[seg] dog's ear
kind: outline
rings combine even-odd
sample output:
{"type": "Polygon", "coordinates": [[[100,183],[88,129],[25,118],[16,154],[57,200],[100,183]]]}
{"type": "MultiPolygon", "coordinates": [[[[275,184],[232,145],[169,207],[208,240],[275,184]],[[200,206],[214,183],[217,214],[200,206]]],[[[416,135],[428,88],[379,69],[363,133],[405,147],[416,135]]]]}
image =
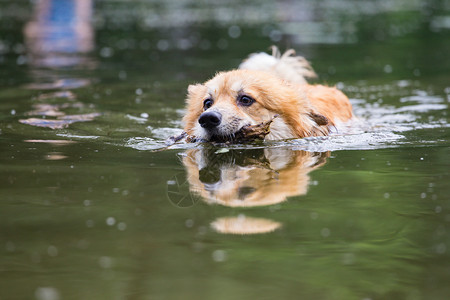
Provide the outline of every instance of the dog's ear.
{"type": "Polygon", "coordinates": [[[324,116],[323,115],[312,112],[311,111],[308,115],[317,125],[321,126],[328,125],[330,123],[328,119],[324,116]]]}
{"type": "Polygon", "coordinates": [[[188,86],[188,94],[189,96],[193,96],[201,92],[204,88],[205,87],[201,84],[193,84],[188,86]]]}
{"type": "Polygon", "coordinates": [[[205,86],[201,84],[194,84],[188,86],[188,91],[186,101],[187,105],[194,105],[195,108],[199,102],[198,101],[204,97],[206,93],[206,86],[205,86]]]}
{"type": "Polygon", "coordinates": [[[186,109],[187,111],[183,119],[185,126],[185,130],[190,136],[194,128],[197,123],[198,117],[202,113],[203,109],[203,103],[202,99],[205,97],[207,90],[206,86],[199,84],[195,84],[193,85],[189,85],[186,100],[186,109]]]}

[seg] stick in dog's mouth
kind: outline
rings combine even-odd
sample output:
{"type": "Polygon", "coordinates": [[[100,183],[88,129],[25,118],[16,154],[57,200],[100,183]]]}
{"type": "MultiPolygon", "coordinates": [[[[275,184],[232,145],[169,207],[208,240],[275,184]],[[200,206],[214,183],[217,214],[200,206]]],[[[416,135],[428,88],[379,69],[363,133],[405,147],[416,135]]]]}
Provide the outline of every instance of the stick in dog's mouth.
{"type": "Polygon", "coordinates": [[[255,125],[248,125],[244,126],[235,133],[231,135],[225,136],[220,136],[214,135],[208,140],[201,139],[194,136],[191,136],[184,132],[177,136],[170,137],[166,142],[167,145],[171,145],[184,139],[187,143],[202,142],[229,143],[243,143],[261,140],[262,141],[270,132],[270,127],[275,118],[279,115],[275,115],[272,119],[255,125]]]}

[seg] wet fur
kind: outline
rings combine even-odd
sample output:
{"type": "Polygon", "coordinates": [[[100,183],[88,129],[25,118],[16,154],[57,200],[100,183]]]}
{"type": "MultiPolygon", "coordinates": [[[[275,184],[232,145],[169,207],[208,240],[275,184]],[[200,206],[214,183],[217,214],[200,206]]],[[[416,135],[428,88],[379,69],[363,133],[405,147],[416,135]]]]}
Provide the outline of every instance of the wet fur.
{"type": "Polygon", "coordinates": [[[270,56],[266,54],[260,54],[259,60],[251,57],[241,65],[241,69],[217,73],[214,77],[203,84],[189,85],[187,100],[187,112],[183,120],[187,134],[208,140],[214,135],[231,136],[244,126],[253,125],[270,120],[275,115],[280,115],[271,126],[271,133],[265,137],[269,140],[299,138],[328,135],[337,122],[346,122],[352,118],[352,107],[346,96],[335,88],[322,85],[311,85],[306,82],[305,77],[310,77],[315,74],[304,58],[293,56],[293,51],[288,51],[282,57],[278,52],[270,56]],[[198,120],[200,116],[204,111],[203,101],[208,98],[213,99],[214,103],[208,110],[217,111],[222,115],[222,121],[218,128],[213,131],[206,130],[199,125],[198,120]],[[244,106],[237,103],[237,98],[244,93],[257,101],[250,106],[244,106]]]}

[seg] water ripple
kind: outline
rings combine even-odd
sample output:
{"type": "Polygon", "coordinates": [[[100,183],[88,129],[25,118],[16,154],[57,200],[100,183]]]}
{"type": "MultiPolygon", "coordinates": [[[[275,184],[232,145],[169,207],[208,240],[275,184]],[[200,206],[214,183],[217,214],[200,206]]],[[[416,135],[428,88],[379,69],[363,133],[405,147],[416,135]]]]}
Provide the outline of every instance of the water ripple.
{"type": "MultiPolygon", "coordinates": [[[[429,94],[425,91],[417,89],[411,81],[398,81],[392,85],[374,86],[365,86],[361,87],[355,86],[341,87],[345,90],[349,89],[358,93],[365,90],[368,94],[363,97],[369,99],[371,93],[381,91],[392,93],[398,93],[394,96],[398,99],[399,105],[383,104],[382,100],[370,102],[364,99],[351,99],[356,117],[353,121],[343,124],[337,124],[337,129],[330,136],[322,137],[310,137],[302,139],[297,139],[259,143],[224,145],[219,146],[241,149],[269,147],[289,147],[296,150],[316,151],[355,150],[361,150],[398,147],[419,142],[415,140],[410,142],[411,137],[405,137],[405,133],[410,131],[450,127],[447,114],[448,105],[443,97],[429,94]],[[398,91],[399,86],[403,89],[409,88],[409,91],[398,91]],[[407,92],[410,96],[404,96],[407,92]]],[[[167,147],[164,142],[168,137],[180,134],[181,128],[154,128],[149,126],[150,137],[135,137],[126,141],[125,146],[141,150],[184,149],[195,147],[203,147],[207,145],[189,144],[177,144],[167,147]]],[[[428,144],[434,140],[431,135],[429,140],[420,140],[420,144],[428,144]]],[[[177,123],[176,127],[181,126],[177,123]]]]}

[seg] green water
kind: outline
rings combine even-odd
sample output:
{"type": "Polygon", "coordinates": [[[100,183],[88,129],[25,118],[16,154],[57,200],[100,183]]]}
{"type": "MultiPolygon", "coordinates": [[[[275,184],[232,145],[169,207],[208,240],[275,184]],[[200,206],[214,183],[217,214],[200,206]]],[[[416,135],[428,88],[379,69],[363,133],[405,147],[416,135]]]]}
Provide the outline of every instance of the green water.
{"type": "Polygon", "coordinates": [[[388,5],[382,2],[334,1],[292,3],[288,1],[225,5],[221,4],[168,1],[100,1],[94,3],[92,49],[86,53],[44,54],[47,64],[32,59],[32,47],[23,30],[35,16],[35,7],[27,1],[3,1],[0,10],[0,299],[448,299],[450,295],[450,154],[448,105],[450,100],[450,10],[445,1],[393,1],[388,5]],[[350,97],[360,122],[346,134],[331,137],[225,147],[179,145],[170,149],[161,149],[165,138],[180,131],[186,86],[209,79],[216,71],[234,68],[251,52],[266,51],[271,44],[294,48],[310,60],[320,77],[317,82],[338,86],[350,97]]]}

